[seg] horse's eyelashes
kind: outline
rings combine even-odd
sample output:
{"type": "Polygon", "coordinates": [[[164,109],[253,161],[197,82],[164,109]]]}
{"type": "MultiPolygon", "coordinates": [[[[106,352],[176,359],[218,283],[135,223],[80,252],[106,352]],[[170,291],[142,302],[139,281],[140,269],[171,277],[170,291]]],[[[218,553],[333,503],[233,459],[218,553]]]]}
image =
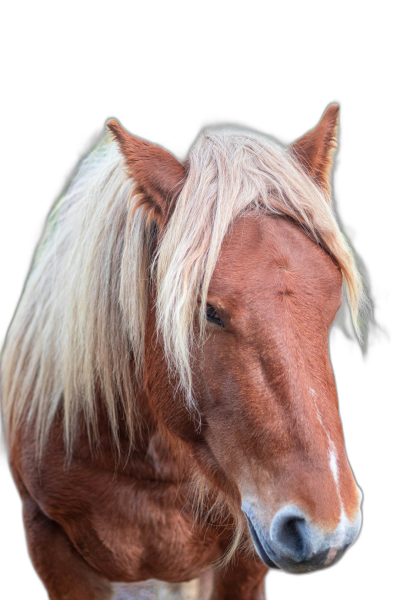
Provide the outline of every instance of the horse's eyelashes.
{"type": "Polygon", "coordinates": [[[206,313],[206,317],[209,322],[216,324],[224,328],[224,324],[222,320],[219,316],[215,309],[212,305],[208,304],[207,303],[206,313]]]}

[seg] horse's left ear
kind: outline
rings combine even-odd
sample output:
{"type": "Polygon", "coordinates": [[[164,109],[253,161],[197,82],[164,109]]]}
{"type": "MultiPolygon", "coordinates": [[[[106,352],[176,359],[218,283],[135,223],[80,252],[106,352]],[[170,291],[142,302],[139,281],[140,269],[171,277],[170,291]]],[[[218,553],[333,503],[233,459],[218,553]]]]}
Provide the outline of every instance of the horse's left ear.
{"type": "Polygon", "coordinates": [[[114,119],[107,122],[107,127],[118,144],[120,151],[124,158],[129,176],[133,178],[145,196],[139,205],[144,206],[149,218],[153,219],[161,229],[165,225],[176,197],[181,190],[185,179],[185,170],[184,165],[168,152],[160,147],[135,137],[126,132],[118,122],[114,119]]]}
{"type": "Polygon", "coordinates": [[[308,173],[330,198],[331,189],[330,184],[334,153],[337,146],[337,136],[339,109],[338,104],[332,104],[326,110],[322,118],[316,127],[290,146],[290,150],[301,165],[304,170],[308,173]]]}

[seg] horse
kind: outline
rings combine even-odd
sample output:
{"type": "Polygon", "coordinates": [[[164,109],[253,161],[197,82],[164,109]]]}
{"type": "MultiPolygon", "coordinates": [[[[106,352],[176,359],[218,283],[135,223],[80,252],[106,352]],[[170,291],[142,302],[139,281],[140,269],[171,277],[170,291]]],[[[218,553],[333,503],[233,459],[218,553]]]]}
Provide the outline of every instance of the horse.
{"type": "Polygon", "coordinates": [[[276,568],[293,573],[309,572],[335,564],[357,537],[361,522],[361,494],[347,460],[328,345],[329,330],[346,292],[356,333],[359,329],[364,291],[354,256],[337,223],[332,207],[331,176],[337,137],[339,106],[330,104],[317,126],[287,148],[256,132],[228,126],[203,129],[183,163],[161,147],[129,134],[114,118],[108,122],[105,137],[83,161],[68,188],[52,207],[2,353],[2,410],[11,470],[23,504],[23,517],[30,556],[51,600],[100,600],[176,596],[184,582],[193,581],[189,592],[216,600],[262,600],[266,573],[276,568]]]}

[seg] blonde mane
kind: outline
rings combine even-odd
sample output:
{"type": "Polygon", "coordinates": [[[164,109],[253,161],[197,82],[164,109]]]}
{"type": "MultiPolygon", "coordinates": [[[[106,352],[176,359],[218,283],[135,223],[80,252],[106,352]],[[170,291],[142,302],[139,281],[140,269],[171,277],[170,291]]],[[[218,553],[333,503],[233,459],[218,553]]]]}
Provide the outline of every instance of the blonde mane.
{"type": "Polygon", "coordinates": [[[117,411],[121,410],[133,445],[138,419],[132,370],[133,363],[138,386],[142,375],[144,335],[150,279],[155,283],[158,331],[163,341],[169,368],[177,376],[190,408],[195,409],[196,401],[192,392],[191,354],[204,337],[205,311],[207,292],[223,240],[235,219],[248,210],[291,217],[328,251],[340,267],[345,278],[354,324],[357,331],[362,285],[352,254],[337,224],[324,192],[302,171],[291,152],[260,135],[231,129],[210,129],[200,135],[189,153],[187,178],[165,231],[154,253],[155,227],[146,217],[141,194],[127,174],[117,144],[108,136],[84,161],[65,195],[56,203],[50,215],[4,346],[2,362],[2,403],[5,423],[9,436],[26,422],[34,422],[40,454],[58,409],[63,408],[66,449],[70,450],[76,433],[79,414],[83,414],[93,441],[97,439],[96,399],[99,393],[104,400],[112,432],[117,447],[119,436],[117,411]],[[194,334],[194,325],[200,300],[200,336],[194,334]]]}

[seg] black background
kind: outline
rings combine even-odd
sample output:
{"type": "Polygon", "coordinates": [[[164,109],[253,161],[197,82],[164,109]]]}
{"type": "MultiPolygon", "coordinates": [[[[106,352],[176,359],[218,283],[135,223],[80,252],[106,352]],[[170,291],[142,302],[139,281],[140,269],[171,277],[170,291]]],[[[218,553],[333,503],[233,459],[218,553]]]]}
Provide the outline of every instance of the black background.
{"type": "MultiPolygon", "coordinates": [[[[49,208],[62,189],[66,178],[110,117],[116,117],[130,132],[166,147],[180,157],[184,157],[201,126],[211,123],[230,122],[247,125],[289,144],[316,124],[329,102],[340,102],[340,146],[334,180],[338,211],[345,231],[365,264],[370,282],[377,326],[372,333],[367,356],[363,358],[357,345],[338,330],[332,331],[331,350],[349,459],[358,482],[364,493],[364,525],[359,539],[339,565],[323,573],[300,578],[271,572],[266,586],[270,600],[298,595],[309,600],[330,597],[351,598],[371,592],[385,598],[395,560],[390,551],[395,519],[392,493],[391,458],[396,390],[391,388],[393,342],[392,283],[395,273],[392,244],[395,234],[394,163],[392,158],[397,133],[390,88],[372,56],[352,56],[340,63],[331,60],[320,70],[293,55],[291,66],[283,62],[278,73],[270,70],[267,59],[255,63],[251,56],[225,55],[223,48],[217,56],[183,63],[178,55],[147,60],[143,48],[121,67],[117,58],[88,56],[84,61],[69,57],[52,62],[51,50],[31,54],[26,46],[24,63],[9,69],[6,79],[6,109],[3,113],[3,145],[8,153],[3,180],[6,191],[2,201],[2,256],[3,276],[1,340],[7,331],[49,208]]],[[[4,459],[0,461],[1,472],[2,540],[7,550],[3,566],[2,585],[12,584],[13,598],[46,599],[46,595],[31,566],[26,551],[21,519],[21,507],[4,459]]],[[[61,42],[52,47],[58,52],[61,42]]]]}

